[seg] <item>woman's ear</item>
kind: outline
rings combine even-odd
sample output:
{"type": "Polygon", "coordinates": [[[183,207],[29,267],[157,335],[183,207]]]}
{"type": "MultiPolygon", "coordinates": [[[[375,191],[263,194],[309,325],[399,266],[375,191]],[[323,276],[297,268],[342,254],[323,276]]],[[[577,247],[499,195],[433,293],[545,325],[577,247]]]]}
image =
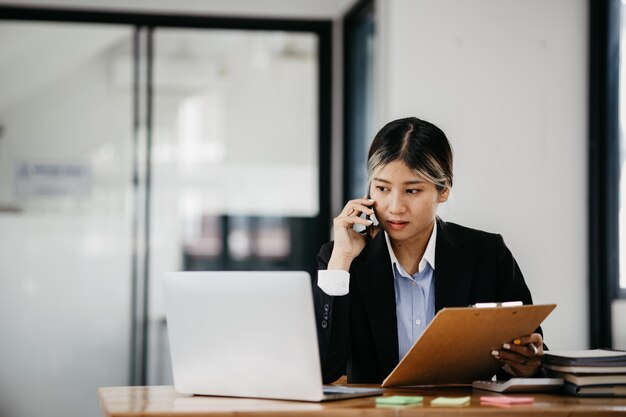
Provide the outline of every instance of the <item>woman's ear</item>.
{"type": "Polygon", "coordinates": [[[446,186],[439,194],[439,203],[442,203],[447,201],[449,197],[450,189],[450,187],[446,186]]]}

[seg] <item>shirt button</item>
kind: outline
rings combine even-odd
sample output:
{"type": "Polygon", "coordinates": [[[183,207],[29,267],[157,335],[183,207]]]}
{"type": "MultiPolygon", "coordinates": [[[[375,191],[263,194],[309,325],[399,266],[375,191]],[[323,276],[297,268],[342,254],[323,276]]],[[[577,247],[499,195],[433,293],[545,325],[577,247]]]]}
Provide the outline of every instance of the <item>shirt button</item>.
{"type": "Polygon", "coordinates": [[[324,311],[328,312],[329,310],[329,304],[325,304],[324,307],[324,311]]]}
{"type": "Polygon", "coordinates": [[[420,324],[421,326],[421,320],[417,319],[416,321],[415,319],[415,324],[419,326],[420,324]]]}
{"type": "Polygon", "coordinates": [[[323,316],[324,320],[328,320],[329,319],[329,315],[326,311],[323,316]]]}
{"type": "Polygon", "coordinates": [[[321,325],[323,329],[324,328],[327,328],[328,325],[326,321],[322,321],[321,325]]]}

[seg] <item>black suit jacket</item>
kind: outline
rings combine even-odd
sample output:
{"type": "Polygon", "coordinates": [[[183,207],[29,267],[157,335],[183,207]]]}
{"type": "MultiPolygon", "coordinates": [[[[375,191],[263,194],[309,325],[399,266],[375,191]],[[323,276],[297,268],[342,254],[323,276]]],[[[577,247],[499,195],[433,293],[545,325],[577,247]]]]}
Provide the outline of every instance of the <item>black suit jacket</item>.
{"type": "MultiPolygon", "coordinates": [[[[314,284],[314,294],[321,362],[324,383],[330,383],[347,373],[349,383],[381,383],[399,362],[394,279],[384,233],[380,232],[351,264],[349,294],[344,296],[329,296],[318,287],[316,277],[314,284]]],[[[468,228],[438,219],[438,225],[435,255],[435,308],[466,306],[480,302],[521,301],[525,304],[532,304],[531,296],[518,265],[500,235],[468,228]]],[[[326,269],[333,247],[333,241],[322,246],[317,258],[319,269],[326,269]]]]}

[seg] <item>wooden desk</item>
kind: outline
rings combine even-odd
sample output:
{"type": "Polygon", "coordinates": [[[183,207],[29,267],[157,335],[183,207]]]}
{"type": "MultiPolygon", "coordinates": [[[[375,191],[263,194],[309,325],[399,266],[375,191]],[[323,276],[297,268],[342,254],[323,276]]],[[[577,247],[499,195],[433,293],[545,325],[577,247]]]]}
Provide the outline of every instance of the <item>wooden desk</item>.
{"type": "Polygon", "coordinates": [[[516,395],[531,395],[535,397],[535,403],[531,405],[518,405],[508,408],[480,405],[480,395],[499,395],[485,391],[473,390],[469,387],[424,389],[385,389],[385,395],[421,395],[425,397],[423,405],[397,408],[376,408],[374,397],[319,403],[216,397],[186,396],[177,394],[171,386],[150,386],[148,387],[112,387],[99,389],[100,401],[105,415],[111,417],[163,417],[172,416],[176,417],[225,416],[266,416],[270,415],[289,416],[420,416],[440,416],[452,415],[473,416],[613,416],[621,415],[626,417],[626,398],[579,398],[555,394],[512,394],[516,395]],[[463,407],[436,407],[429,405],[432,399],[440,395],[451,396],[464,396],[471,395],[471,405],[463,407]]]}

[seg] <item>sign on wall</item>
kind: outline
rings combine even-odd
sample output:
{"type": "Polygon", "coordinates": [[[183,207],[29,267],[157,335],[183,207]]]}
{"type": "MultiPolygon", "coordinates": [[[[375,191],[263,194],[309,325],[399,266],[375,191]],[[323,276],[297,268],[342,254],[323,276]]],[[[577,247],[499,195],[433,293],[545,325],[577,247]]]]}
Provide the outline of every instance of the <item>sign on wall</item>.
{"type": "Polygon", "coordinates": [[[18,198],[46,197],[81,197],[89,195],[91,188],[91,169],[90,164],[83,162],[37,161],[21,161],[16,165],[15,180],[15,190],[18,198]]]}

